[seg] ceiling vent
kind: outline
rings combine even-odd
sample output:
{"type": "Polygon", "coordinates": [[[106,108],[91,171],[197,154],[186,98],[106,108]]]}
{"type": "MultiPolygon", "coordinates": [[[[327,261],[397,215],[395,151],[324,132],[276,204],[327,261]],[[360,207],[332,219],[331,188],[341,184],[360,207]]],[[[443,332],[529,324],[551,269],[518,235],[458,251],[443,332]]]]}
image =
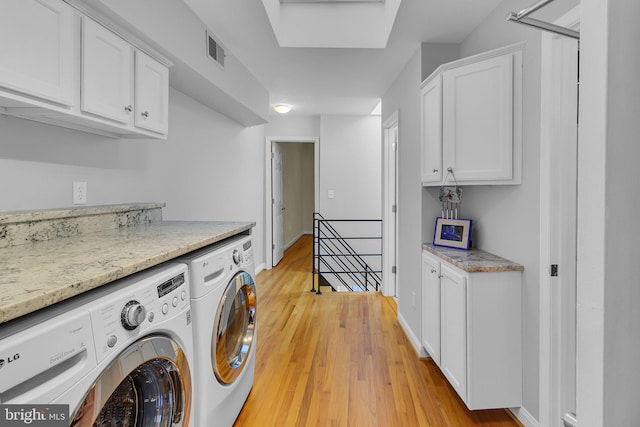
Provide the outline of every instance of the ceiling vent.
{"type": "Polygon", "coordinates": [[[207,56],[213,61],[217,64],[224,70],[225,58],[226,55],[225,50],[209,31],[206,32],[207,42],[207,56]]]}

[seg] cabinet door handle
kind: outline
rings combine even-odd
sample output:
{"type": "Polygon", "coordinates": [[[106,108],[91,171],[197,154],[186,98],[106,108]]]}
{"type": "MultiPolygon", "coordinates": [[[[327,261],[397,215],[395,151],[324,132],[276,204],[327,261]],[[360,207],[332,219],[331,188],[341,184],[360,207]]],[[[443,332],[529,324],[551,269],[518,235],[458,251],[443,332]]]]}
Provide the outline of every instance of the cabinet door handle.
{"type": "Polygon", "coordinates": [[[434,168],[433,171],[433,173],[437,173],[438,171],[439,170],[434,168]]]}
{"type": "Polygon", "coordinates": [[[436,270],[435,269],[431,269],[431,273],[436,273],[436,270]]]}
{"type": "Polygon", "coordinates": [[[132,112],[133,110],[133,109],[132,105],[128,105],[124,107],[124,110],[128,112],[132,112]]]}
{"type": "Polygon", "coordinates": [[[150,117],[149,116],[149,112],[147,111],[143,112],[142,111],[141,116],[142,116],[146,118],[150,117]]]}

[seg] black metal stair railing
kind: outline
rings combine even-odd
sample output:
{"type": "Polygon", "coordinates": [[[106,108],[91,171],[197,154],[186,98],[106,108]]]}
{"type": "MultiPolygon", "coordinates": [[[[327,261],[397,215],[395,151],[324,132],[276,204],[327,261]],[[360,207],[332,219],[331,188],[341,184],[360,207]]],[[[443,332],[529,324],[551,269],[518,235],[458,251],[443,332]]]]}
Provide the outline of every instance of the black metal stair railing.
{"type": "Polygon", "coordinates": [[[337,287],[341,287],[348,291],[378,291],[382,282],[381,276],[382,246],[382,220],[376,219],[355,220],[351,219],[325,219],[321,214],[316,212],[313,219],[313,281],[311,291],[321,295],[320,280],[324,279],[335,291],[337,287]],[[346,226],[350,229],[343,231],[344,236],[336,230],[346,226]],[[353,233],[359,226],[365,226],[363,231],[353,233]],[[353,246],[361,246],[361,251],[355,250],[353,246]],[[381,267],[372,268],[373,263],[381,267]]]}

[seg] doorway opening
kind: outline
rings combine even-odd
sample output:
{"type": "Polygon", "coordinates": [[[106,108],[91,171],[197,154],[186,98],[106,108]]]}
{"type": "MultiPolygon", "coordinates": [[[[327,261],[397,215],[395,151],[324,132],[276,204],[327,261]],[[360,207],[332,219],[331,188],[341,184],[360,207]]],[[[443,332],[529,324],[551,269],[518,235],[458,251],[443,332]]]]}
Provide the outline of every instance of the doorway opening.
{"type": "Polygon", "coordinates": [[[318,209],[319,181],[319,139],[312,137],[266,137],[265,197],[266,261],[266,268],[270,269],[278,263],[282,257],[285,249],[292,244],[303,234],[312,234],[313,214],[318,209]]]}

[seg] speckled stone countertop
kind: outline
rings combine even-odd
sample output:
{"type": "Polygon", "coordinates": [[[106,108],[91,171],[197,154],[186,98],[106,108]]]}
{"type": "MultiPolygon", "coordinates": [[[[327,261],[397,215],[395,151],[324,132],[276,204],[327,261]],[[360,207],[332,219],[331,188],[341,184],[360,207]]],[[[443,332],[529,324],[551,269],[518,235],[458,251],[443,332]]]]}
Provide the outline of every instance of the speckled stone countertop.
{"type": "Polygon", "coordinates": [[[497,256],[479,249],[473,249],[467,250],[437,246],[430,243],[424,243],[423,250],[435,255],[446,261],[467,272],[493,272],[516,271],[524,271],[524,266],[497,256]]]}
{"type": "Polygon", "coordinates": [[[0,247],[0,324],[84,292],[240,233],[247,232],[256,224],[247,222],[183,222],[162,220],[152,223],[143,223],[136,225],[5,247],[0,247]]]}

